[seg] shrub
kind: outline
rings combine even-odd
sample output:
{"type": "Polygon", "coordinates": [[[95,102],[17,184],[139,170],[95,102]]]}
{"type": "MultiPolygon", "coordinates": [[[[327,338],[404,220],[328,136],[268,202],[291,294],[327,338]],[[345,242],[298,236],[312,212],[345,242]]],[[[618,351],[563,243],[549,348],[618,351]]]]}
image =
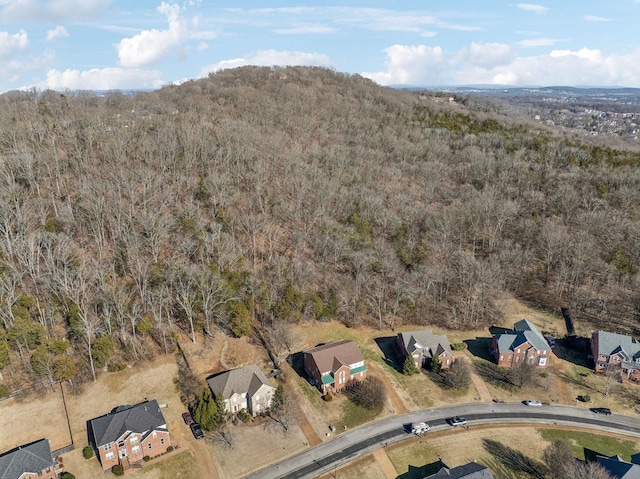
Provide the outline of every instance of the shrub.
{"type": "Polygon", "coordinates": [[[145,455],[143,458],[144,462],[149,462],[151,458],[150,457],[149,455],[145,455]]]}
{"type": "Polygon", "coordinates": [[[243,423],[245,423],[249,422],[252,418],[251,414],[245,409],[243,409],[239,411],[238,416],[243,423]]]}
{"type": "Polygon", "coordinates": [[[60,479],[75,479],[75,475],[69,472],[64,472],[61,477],[60,479]]]}
{"type": "Polygon", "coordinates": [[[583,402],[587,403],[591,401],[591,399],[589,395],[584,395],[583,398],[583,402]]]}
{"type": "Polygon", "coordinates": [[[168,453],[173,451],[174,449],[174,447],[170,445],[170,446],[167,447],[166,452],[168,453]]]}
{"type": "Polygon", "coordinates": [[[114,364],[109,364],[107,368],[109,372],[116,372],[121,371],[127,368],[127,365],[124,363],[116,363],[114,364]]]}
{"type": "Polygon", "coordinates": [[[455,343],[451,344],[451,346],[452,350],[457,351],[463,351],[467,349],[468,347],[466,343],[462,342],[458,343],[455,343]]]}
{"type": "Polygon", "coordinates": [[[124,468],[121,464],[117,464],[117,465],[112,466],[111,470],[113,474],[117,476],[121,476],[124,475],[124,468]]]}
{"type": "Polygon", "coordinates": [[[331,394],[327,393],[327,394],[322,395],[322,399],[327,402],[328,402],[332,401],[333,397],[331,394]]]}
{"type": "Polygon", "coordinates": [[[5,398],[10,396],[10,392],[6,386],[2,385],[0,385],[0,399],[5,398]]]}
{"type": "Polygon", "coordinates": [[[94,458],[94,451],[92,447],[88,445],[84,447],[82,452],[85,459],[91,459],[93,456],[94,458]]]}

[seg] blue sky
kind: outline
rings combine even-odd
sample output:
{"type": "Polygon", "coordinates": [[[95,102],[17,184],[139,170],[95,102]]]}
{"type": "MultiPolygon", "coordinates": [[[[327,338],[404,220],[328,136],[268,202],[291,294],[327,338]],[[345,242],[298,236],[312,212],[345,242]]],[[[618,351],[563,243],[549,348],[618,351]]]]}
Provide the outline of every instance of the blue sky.
{"type": "Polygon", "coordinates": [[[206,76],[209,72],[242,65],[319,65],[350,73],[358,73],[384,85],[410,85],[437,86],[483,84],[523,86],[617,86],[640,87],[640,0],[559,0],[530,3],[495,0],[408,0],[330,1],[242,0],[228,1],[188,0],[183,2],[138,0],[0,0],[0,92],[22,88],[66,90],[89,89],[147,89],[206,76]]]}

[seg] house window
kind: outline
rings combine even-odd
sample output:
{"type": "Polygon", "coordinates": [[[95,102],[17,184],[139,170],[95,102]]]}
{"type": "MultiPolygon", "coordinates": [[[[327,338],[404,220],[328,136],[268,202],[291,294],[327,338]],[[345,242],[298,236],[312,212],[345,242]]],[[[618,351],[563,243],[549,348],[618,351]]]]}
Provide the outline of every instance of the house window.
{"type": "Polygon", "coordinates": [[[533,363],[535,359],[535,357],[534,356],[530,356],[529,359],[529,363],[532,364],[533,364],[533,363]]]}
{"type": "Polygon", "coordinates": [[[153,431],[152,436],[154,439],[157,438],[157,431],[153,431]]]}
{"type": "Polygon", "coordinates": [[[137,436],[133,436],[130,440],[131,445],[132,444],[136,444],[138,441],[138,440],[137,436]]]}
{"type": "Polygon", "coordinates": [[[504,357],[504,355],[500,355],[500,361],[503,361],[504,357]]]}
{"type": "Polygon", "coordinates": [[[122,441],[118,443],[118,447],[121,448],[125,447],[125,445],[124,441],[122,441]]]}
{"type": "Polygon", "coordinates": [[[150,443],[152,442],[148,443],[148,449],[152,449],[152,443],[150,443]]]}
{"type": "Polygon", "coordinates": [[[160,438],[160,443],[163,445],[165,443],[165,439],[164,438],[160,438]]]}
{"type": "Polygon", "coordinates": [[[517,356],[516,355],[515,361],[518,362],[520,358],[517,356]]]}
{"type": "Polygon", "coordinates": [[[140,451],[140,446],[134,446],[132,449],[132,453],[134,454],[138,454],[140,451]]]}
{"type": "Polygon", "coordinates": [[[339,375],[339,383],[344,383],[346,380],[346,373],[345,371],[341,371],[339,375]]]}
{"type": "Polygon", "coordinates": [[[520,349],[518,348],[516,352],[519,353],[520,353],[520,349]]]}
{"type": "Polygon", "coordinates": [[[107,451],[111,449],[112,448],[112,444],[110,443],[103,445],[104,450],[107,451]]]}
{"type": "Polygon", "coordinates": [[[110,452],[105,455],[105,459],[108,461],[112,460],[114,457],[114,453],[112,452],[110,452]]]}
{"type": "Polygon", "coordinates": [[[545,357],[539,357],[538,364],[539,366],[543,366],[546,365],[547,358],[545,357]]]}

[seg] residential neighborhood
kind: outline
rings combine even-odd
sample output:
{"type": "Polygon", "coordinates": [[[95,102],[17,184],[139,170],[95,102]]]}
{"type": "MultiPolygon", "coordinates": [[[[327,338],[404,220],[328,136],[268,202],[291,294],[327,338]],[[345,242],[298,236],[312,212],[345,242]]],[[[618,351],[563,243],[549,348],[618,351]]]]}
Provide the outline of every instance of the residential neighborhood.
{"type": "Polygon", "coordinates": [[[224,399],[225,409],[228,413],[236,413],[242,410],[246,410],[253,416],[263,413],[271,407],[275,392],[275,388],[256,365],[249,365],[232,370],[223,372],[207,378],[207,382],[214,396],[224,399]]]}
{"type": "Polygon", "coordinates": [[[434,357],[438,357],[442,368],[448,368],[454,362],[455,358],[448,340],[445,335],[434,335],[431,329],[424,329],[426,330],[409,331],[398,333],[398,344],[403,362],[408,355],[413,358],[416,368],[424,368],[428,367],[434,357]]]}
{"type": "Polygon", "coordinates": [[[343,340],[326,343],[304,351],[304,368],[312,382],[323,394],[339,392],[355,383],[366,380],[367,369],[363,355],[357,345],[353,341],[343,340]]]}
{"type": "Polygon", "coordinates": [[[551,348],[547,341],[544,337],[531,322],[526,319],[522,319],[514,324],[513,330],[493,335],[491,347],[497,364],[502,367],[515,367],[524,363],[533,365],[539,368],[544,368],[548,366],[551,355],[551,348]]]}

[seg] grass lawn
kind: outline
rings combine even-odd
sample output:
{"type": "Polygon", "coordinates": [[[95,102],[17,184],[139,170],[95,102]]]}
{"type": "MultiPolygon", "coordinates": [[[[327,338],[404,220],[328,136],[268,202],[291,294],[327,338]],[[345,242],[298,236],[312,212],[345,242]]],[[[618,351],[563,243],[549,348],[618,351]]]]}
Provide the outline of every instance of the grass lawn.
{"type": "Polygon", "coordinates": [[[583,460],[587,458],[593,460],[596,454],[607,456],[617,455],[621,456],[624,460],[629,461],[632,454],[639,452],[637,441],[629,440],[624,440],[616,437],[600,435],[586,432],[554,429],[542,429],[540,432],[543,439],[550,443],[559,440],[563,441],[571,445],[574,454],[576,458],[583,460]]]}
{"type": "Polygon", "coordinates": [[[191,453],[186,451],[169,458],[160,460],[155,464],[146,465],[142,470],[136,472],[135,476],[146,479],[172,479],[178,477],[189,479],[195,479],[201,476],[198,466],[191,453]]]}
{"type": "Polygon", "coordinates": [[[351,400],[344,400],[340,402],[342,415],[339,423],[340,427],[345,425],[350,429],[365,423],[372,421],[381,413],[382,409],[371,410],[363,407],[355,403],[351,400]]]}

